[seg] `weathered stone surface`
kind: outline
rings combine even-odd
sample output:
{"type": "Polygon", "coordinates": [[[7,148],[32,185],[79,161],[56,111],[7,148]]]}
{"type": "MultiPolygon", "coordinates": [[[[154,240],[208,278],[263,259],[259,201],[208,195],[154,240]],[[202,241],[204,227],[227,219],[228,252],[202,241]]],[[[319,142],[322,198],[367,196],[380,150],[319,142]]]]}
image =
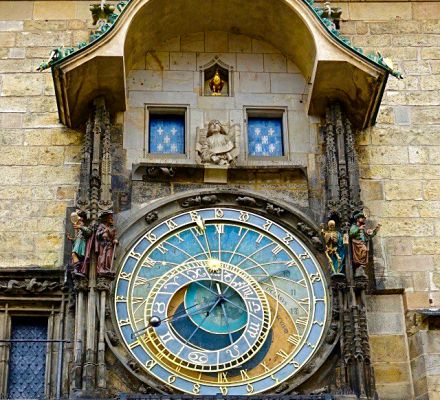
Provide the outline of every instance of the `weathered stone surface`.
{"type": "Polygon", "coordinates": [[[371,20],[371,16],[374,15],[374,20],[391,20],[400,19],[409,20],[412,16],[411,4],[407,3],[403,4],[393,2],[387,3],[379,3],[362,2],[358,3],[350,3],[349,5],[350,19],[354,20],[367,21],[371,20]]]}
{"type": "Polygon", "coordinates": [[[396,313],[367,313],[368,327],[369,333],[372,335],[401,335],[404,331],[404,327],[403,316],[400,312],[396,313]]]}
{"type": "Polygon", "coordinates": [[[380,384],[409,382],[410,378],[410,373],[407,362],[401,362],[399,363],[375,363],[374,366],[376,377],[376,384],[381,385],[380,384]]]}
{"type": "Polygon", "coordinates": [[[405,199],[422,200],[422,183],[415,181],[392,181],[390,182],[386,182],[384,186],[385,199],[388,200],[407,200],[405,199]]]}
{"type": "Polygon", "coordinates": [[[373,362],[402,362],[402,354],[406,354],[406,340],[404,335],[375,335],[371,334],[370,339],[371,351],[373,362]]]}
{"type": "Polygon", "coordinates": [[[5,80],[4,78],[1,90],[1,96],[37,96],[42,94],[45,81],[45,76],[37,73],[25,74],[27,75],[19,74],[8,74],[5,80]]]}

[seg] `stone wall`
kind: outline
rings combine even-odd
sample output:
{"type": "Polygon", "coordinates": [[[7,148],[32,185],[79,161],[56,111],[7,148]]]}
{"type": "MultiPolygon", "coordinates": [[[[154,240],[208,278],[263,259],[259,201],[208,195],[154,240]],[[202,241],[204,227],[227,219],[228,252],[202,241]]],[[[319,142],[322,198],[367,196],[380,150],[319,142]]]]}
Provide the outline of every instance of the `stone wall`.
{"type": "MultiPolygon", "coordinates": [[[[391,57],[405,78],[402,82],[390,77],[376,126],[360,134],[357,142],[360,158],[363,198],[372,220],[383,224],[381,232],[375,240],[375,257],[377,282],[380,289],[405,288],[404,295],[394,294],[372,299],[369,303],[369,326],[378,390],[383,399],[437,398],[440,372],[435,367],[440,346],[436,333],[427,327],[410,335],[404,330],[403,317],[406,310],[440,305],[440,112],[440,2],[363,2],[338,3],[343,9],[342,33],[367,51],[379,51],[386,57],[391,57]]],[[[78,182],[79,158],[82,135],[59,124],[50,72],[38,73],[35,68],[46,59],[53,47],[73,45],[85,39],[91,27],[88,1],[0,1],[0,177],[0,267],[40,266],[57,267],[62,266],[66,207],[72,206],[78,182]]],[[[261,42],[249,39],[246,55],[261,54],[263,71],[242,71],[249,74],[292,72],[287,61],[282,71],[264,71],[264,59],[277,53],[265,50],[254,51],[253,44],[261,42]]],[[[157,70],[146,55],[138,67],[142,71],[157,70]]],[[[191,48],[174,48],[174,52],[207,52],[205,43],[204,50],[191,48]]],[[[302,179],[298,179],[298,192],[303,200],[307,190],[302,179]]],[[[255,188],[264,188],[266,178],[257,178],[254,183],[255,188]]],[[[151,199],[140,194],[136,200],[140,203],[151,199]]],[[[207,117],[199,117],[199,124],[206,121],[207,117]]],[[[131,107],[144,107],[135,105],[130,97],[131,107]]],[[[295,178],[285,186],[292,187],[295,178]]],[[[230,35],[227,46],[230,53],[230,35]]]]}
{"type": "Polygon", "coordinates": [[[372,218],[383,225],[376,249],[377,275],[387,278],[383,283],[384,287],[402,286],[406,289],[405,299],[408,309],[433,306],[440,306],[440,282],[436,269],[440,267],[440,226],[437,218],[440,211],[440,119],[439,115],[440,91],[440,2],[376,3],[360,3],[342,3],[343,15],[348,21],[342,23],[342,32],[352,39],[353,43],[364,48],[366,52],[379,51],[383,56],[392,58],[396,68],[404,74],[405,80],[389,79],[376,126],[362,133],[357,140],[360,157],[363,198],[372,218]]]}
{"type": "Polygon", "coordinates": [[[429,353],[439,353],[440,347],[436,331],[424,330],[409,338],[398,314],[407,310],[440,306],[440,286],[438,270],[440,266],[440,165],[440,2],[348,2],[337,4],[343,8],[341,31],[352,40],[355,45],[363,47],[366,53],[378,51],[385,57],[391,57],[395,66],[405,76],[404,80],[389,79],[376,126],[360,134],[357,142],[360,158],[362,196],[372,221],[382,223],[382,229],[374,244],[377,285],[379,289],[405,288],[402,305],[398,295],[388,296],[370,302],[369,329],[372,336],[372,352],[379,394],[385,399],[439,399],[439,371],[429,353]],[[410,345],[411,371],[402,362],[408,339],[410,345]]]}
{"type": "Polygon", "coordinates": [[[88,34],[87,24],[90,19],[87,2],[17,1],[0,1],[0,174],[2,178],[0,184],[0,267],[38,266],[60,267],[63,262],[64,224],[67,206],[71,206],[78,183],[79,157],[82,135],[59,124],[51,72],[40,73],[35,70],[54,47],[63,46],[67,47],[84,39],[88,34]]]}
{"type": "Polygon", "coordinates": [[[171,106],[176,105],[187,105],[189,115],[188,128],[189,134],[187,146],[189,158],[194,161],[197,128],[204,128],[210,120],[215,119],[227,124],[239,124],[241,128],[240,158],[243,165],[245,150],[245,134],[246,106],[260,107],[264,109],[282,108],[286,110],[287,118],[288,144],[285,145],[285,154],[291,164],[307,166],[307,154],[316,150],[317,125],[311,127],[304,109],[304,102],[307,85],[295,64],[289,60],[270,44],[247,36],[218,31],[197,33],[174,37],[163,43],[158,43],[152,50],[136,61],[136,68],[128,73],[128,108],[125,118],[125,128],[124,145],[128,152],[129,163],[141,160],[162,161],[154,155],[145,153],[145,139],[148,135],[146,123],[145,107],[149,105],[171,106]],[[233,70],[230,84],[234,93],[228,97],[201,96],[203,84],[200,71],[202,67],[214,60],[214,56],[233,70]]]}

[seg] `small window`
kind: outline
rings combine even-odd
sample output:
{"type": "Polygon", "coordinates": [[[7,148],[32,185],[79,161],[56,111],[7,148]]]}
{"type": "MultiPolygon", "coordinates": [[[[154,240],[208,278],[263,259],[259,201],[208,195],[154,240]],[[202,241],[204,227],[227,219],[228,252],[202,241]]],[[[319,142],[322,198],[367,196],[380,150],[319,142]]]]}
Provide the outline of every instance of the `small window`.
{"type": "Polygon", "coordinates": [[[185,115],[161,114],[154,114],[150,113],[149,124],[149,143],[148,145],[149,153],[160,154],[185,154],[185,115]]]}
{"type": "Polygon", "coordinates": [[[8,398],[18,399],[23,398],[27,399],[34,398],[43,398],[45,394],[46,353],[48,329],[48,321],[44,318],[31,318],[13,317],[11,327],[11,343],[9,361],[8,388],[8,398]]]}
{"type": "Polygon", "coordinates": [[[286,118],[284,110],[267,110],[247,109],[247,152],[249,157],[284,157],[286,154],[285,147],[286,143],[286,118]]]}

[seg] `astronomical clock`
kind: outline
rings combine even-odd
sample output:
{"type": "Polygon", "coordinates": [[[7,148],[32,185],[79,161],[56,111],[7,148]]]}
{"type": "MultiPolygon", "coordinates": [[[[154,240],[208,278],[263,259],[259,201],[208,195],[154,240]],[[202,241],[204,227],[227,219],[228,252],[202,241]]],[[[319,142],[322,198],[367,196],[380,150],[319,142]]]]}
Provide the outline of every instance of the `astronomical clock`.
{"type": "Polygon", "coordinates": [[[113,306],[113,322],[123,348],[122,358],[129,359],[137,374],[147,382],[169,387],[178,392],[205,395],[249,395],[268,391],[301,374],[320,349],[329,321],[329,296],[325,275],[310,241],[289,223],[289,212],[277,207],[275,213],[266,212],[274,205],[248,207],[241,205],[247,201],[220,201],[218,195],[204,196],[208,201],[173,203],[178,206],[167,211],[160,208],[149,213],[148,224],[141,218],[124,244],[126,253],[120,258],[114,289],[113,306]]]}

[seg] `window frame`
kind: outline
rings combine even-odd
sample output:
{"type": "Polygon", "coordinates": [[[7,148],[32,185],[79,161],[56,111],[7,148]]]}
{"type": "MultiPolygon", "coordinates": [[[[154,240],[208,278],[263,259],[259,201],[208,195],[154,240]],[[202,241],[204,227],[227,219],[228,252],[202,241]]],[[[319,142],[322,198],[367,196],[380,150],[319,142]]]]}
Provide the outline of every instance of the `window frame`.
{"type": "Polygon", "coordinates": [[[190,136],[189,135],[189,123],[190,119],[189,112],[189,105],[185,104],[178,104],[174,105],[164,104],[145,104],[144,141],[143,155],[145,159],[152,160],[161,160],[180,159],[184,160],[188,159],[190,154],[189,147],[190,136]],[[150,115],[165,115],[184,116],[184,153],[149,153],[150,133],[150,115]]]}
{"type": "Polygon", "coordinates": [[[244,106],[244,150],[245,157],[246,161],[251,161],[260,164],[277,161],[288,161],[290,157],[289,144],[288,119],[288,108],[281,106],[270,106],[266,107],[258,106],[244,106]],[[249,118],[281,118],[282,122],[282,138],[283,156],[255,156],[249,154],[249,134],[248,130],[249,126],[249,118]]]}

